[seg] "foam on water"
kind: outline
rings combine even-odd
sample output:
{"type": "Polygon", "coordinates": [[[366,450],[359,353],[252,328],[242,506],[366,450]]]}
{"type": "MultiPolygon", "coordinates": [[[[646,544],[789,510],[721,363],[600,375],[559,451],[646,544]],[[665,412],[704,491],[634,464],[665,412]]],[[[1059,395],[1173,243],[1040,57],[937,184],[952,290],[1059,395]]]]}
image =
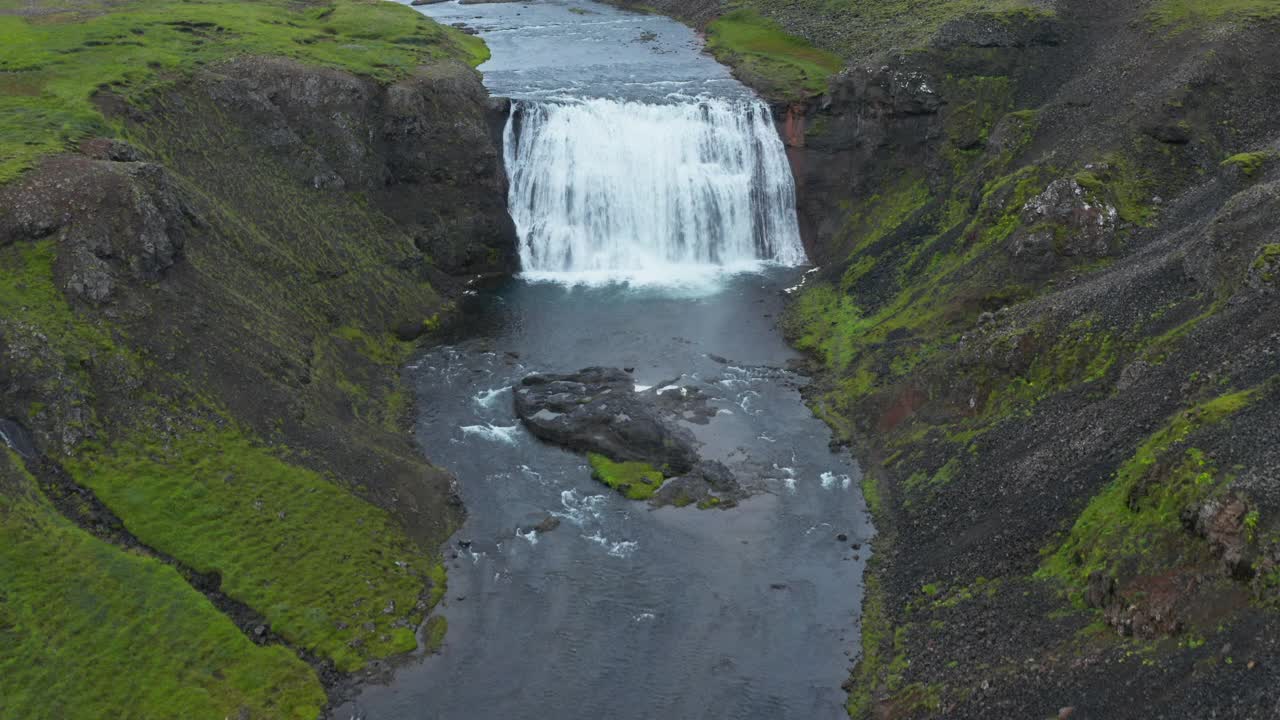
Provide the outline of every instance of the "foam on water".
{"type": "Polygon", "coordinates": [[[608,555],[619,558],[625,558],[630,556],[638,546],[638,543],[634,541],[612,541],[602,535],[598,532],[588,535],[582,535],[583,538],[588,540],[605,548],[608,555]]]}
{"type": "Polygon", "coordinates": [[[510,445],[515,445],[519,426],[502,426],[487,423],[476,425],[463,426],[459,429],[466,435],[473,435],[489,441],[510,445]]]}
{"type": "Polygon", "coordinates": [[[487,409],[493,408],[495,402],[500,395],[510,390],[510,386],[503,386],[503,387],[491,389],[480,392],[473,396],[474,402],[482,408],[487,409]]]}
{"type": "Polygon", "coordinates": [[[843,474],[838,475],[832,472],[824,472],[820,474],[821,484],[824,489],[835,489],[837,486],[847,490],[851,485],[851,476],[843,474]]]}
{"type": "Polygon", "coordinates": [[[584,522],[598,518],[606,498],[602,495],[594,495],[582,496],[575,490],[563,490],[560,496],[562,511],[552,511],[551,515],[570,522],[579,527],[583,526],[584,522]]]}

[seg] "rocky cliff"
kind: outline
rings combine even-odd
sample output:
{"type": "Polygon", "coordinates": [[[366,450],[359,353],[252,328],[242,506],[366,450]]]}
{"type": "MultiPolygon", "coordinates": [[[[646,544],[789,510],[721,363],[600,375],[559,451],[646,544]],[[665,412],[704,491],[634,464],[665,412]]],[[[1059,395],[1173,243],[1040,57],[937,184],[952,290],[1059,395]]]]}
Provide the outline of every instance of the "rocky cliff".
{"type": "MultiPolygon", "coordinates": [[[[845,68],[819,93],[755,83],[775,99],[780,131],[791,149],[806,245],[820,270],[794,300],[785,330],[815,361],[811,406],[859,451],[866,464],[865,490],[880,532],[864,605],[861,658],[849,684],[853,717],[1270,717],[1278,708],[1280,524],[1277,304],[1275,291],[1280,143],[1275,111],[1280,8],[1273,3],[1106,2],[840,3],[758,0],[741,4],[781,34],[841,56],[845,68]]],[[[725,9],[709,2],[676,12],[706,28],[714,48],[725,9]]],[[[786,45],[755,45],[762,54],[786,45]]]]}
{"type": "MultiPolygon", "coordinates": [[[[0,716],[189,716],[316,717],[328,691],[339,693],[352,672],[377,672],[384,658],[414,648],[414,629],[444,588],[435,550],[462,519],[450,476],[423,461],[408,432],[411,399],[398,374],[415,341],[450,323],[454,298],[471,277],[513,269],[515,231],[506,213],[501,151],[492,137],[489,100],[475,69],[477,42],[390,3],[167,5],[142,1],[63,16],[59,41],[83,33],[85,53],[181,53],[140,76],[135,70],[60,102],[41,95],[45,116],[84,115],[88,132],[17,112],[28,140],[63,131],[67,150],[34,154],[5,144],[4,169],[20,168],[0,188],[0,510],[0,575],[15,583],[0,593],[0,645],[19,650],[0,652],[0,716]],[[299,35],[275,55],[244,51],[273,50],[280,32],[299,35]],[[63,591],[84,593],[83,603],[50,602],[63,591]],[[324,43],[346,43],[338,61],[325,54],[324,43]],[[366,48],[376,64],[360,65],[366,48]]],[[[0,18],[20,41],[41,32],[49,12],[31,12],[0,18]]],[[[65,83],[110,70],[110,54],[92,67],[72,56],[53,74],[65,83]]],[[[25,61],[16,49],[0,56],[10,70],[25,61]]]]}

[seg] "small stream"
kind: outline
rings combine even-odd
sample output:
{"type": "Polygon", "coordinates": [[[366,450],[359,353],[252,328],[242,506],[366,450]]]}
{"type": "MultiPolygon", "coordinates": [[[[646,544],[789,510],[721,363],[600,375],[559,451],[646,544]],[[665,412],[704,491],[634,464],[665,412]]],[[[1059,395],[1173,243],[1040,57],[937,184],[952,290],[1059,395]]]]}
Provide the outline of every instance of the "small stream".
{"type": "MultiPolygon", "coordinates": [[[[859,470],[846,453],[830,450],[830,432],[803,404],[799,392],[808,380],[787,368],[796,357],[775,328],[786,295],[805,273],[777,253],[758,255],[754,263],[712,261],[687,274],[667,255],[630,279],[626,267],[595,264],[575,276],[577,257],[556,273],[530,275],[466,298],[466,339],[422,353],[406,370],[418,400],[417,438],[428,458],[456,474],[469,517],[446,550],[450,588],[438,610],[450,624],[443,652],[403,664],[389,684],[369,686],[333,716],[342,720],[688,718],[833,720],[845,717],[843,690],[857,644],[862,575],[872,531],[859,488],[859,470]],[[638,386],[692,385],[706,393],[717,413],[708,425],[691,425],[707,457],[725,462],[754,495],[733,509],[651,508],[618,495],[592,479],[584,457],[538,442],[513,415],[511,387],[529,372],[564,372],[595,365],[631,368],[638,386]],[[560,526],[542,533],[530,529],[551,516],[560,526]]],[[[691,30],[664,18],[573,0],[566,2],[428,5],[420,9],[446,23],[464,23],[482,33],[494,56],[482,69],[492,93],[530,102],[575,102],[591,98],[652,104],[735,102],[750,113],[751,94],[705,55],[691,30]]],[[[731,194],[737,179],[722,180],[723,162],[692,174],[731,194]]],[[[619,262],[635,262],[609,237],[619,262]]],[[[670,252],[688,253],[689,243],[677,243],[670,252]]],[[[687,105],[672,114],[688,118],[687,105]]]]}

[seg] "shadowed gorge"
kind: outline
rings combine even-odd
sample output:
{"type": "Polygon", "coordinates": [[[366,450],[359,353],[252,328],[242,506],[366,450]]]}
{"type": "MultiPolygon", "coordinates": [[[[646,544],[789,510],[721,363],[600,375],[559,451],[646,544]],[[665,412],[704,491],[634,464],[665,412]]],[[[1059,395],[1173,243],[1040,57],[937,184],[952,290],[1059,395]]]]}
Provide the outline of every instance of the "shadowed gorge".
{"type": "Polygon", "coordinates": [[[377,720],[571,718],[1274,718],[1280,709],[1280,0],[531,0],[527,2],[368,0],[0,0],[0,720],[105,717],[377,720]]]}
{"type": "Polygon", "coordinates": [[[803,275],[791,173],[768,108],[704,54],[692,31],[668,19],[584,3],[429,5],[423,11],[443,22],[464,20],[492,47],[492,61],[481,66],[487,86],[512,98],[504,142],[510,183],[509,204],[520,238],[521,270],[513,279],[469,295],[462,305],[467,328],[415,357],[407,372],[417,388],[418,438],[428,456],[456,473],[469,517],[445,551],[450,586],[436,612],[449,626],[440,652],[400,669],[387,685],[371,685],[337,714],[370,718],[496,718],[544,715],[562,718],[735,717],[840,718],[866,540],[871,536],[850,456],[830,450],[830,432],[803,404],[800,391],[808,379],[788,368],[796,359],[774,327],[788,287],[803,275]]]}

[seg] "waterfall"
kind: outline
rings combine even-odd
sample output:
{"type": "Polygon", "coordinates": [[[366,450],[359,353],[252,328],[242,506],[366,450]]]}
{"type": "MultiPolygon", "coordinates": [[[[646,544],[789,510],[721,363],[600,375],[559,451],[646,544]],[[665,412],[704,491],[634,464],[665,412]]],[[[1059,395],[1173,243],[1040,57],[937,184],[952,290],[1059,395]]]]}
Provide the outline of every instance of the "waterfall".
{"type": "Polygon", "coordinates": [[[521,264],[526,278],[578,281],[613,280],[669,282],[691,273],[741,270],[767,263],[798,265],[806,262],[797,227],[793,178],[767,106],[756,100],[705,99],[680,103],[658,104],[598,98],[564,103],[518,101],[513,105],[504,135],[505,161],[510,178],[509,209],[519,231],[521,264]]]}

